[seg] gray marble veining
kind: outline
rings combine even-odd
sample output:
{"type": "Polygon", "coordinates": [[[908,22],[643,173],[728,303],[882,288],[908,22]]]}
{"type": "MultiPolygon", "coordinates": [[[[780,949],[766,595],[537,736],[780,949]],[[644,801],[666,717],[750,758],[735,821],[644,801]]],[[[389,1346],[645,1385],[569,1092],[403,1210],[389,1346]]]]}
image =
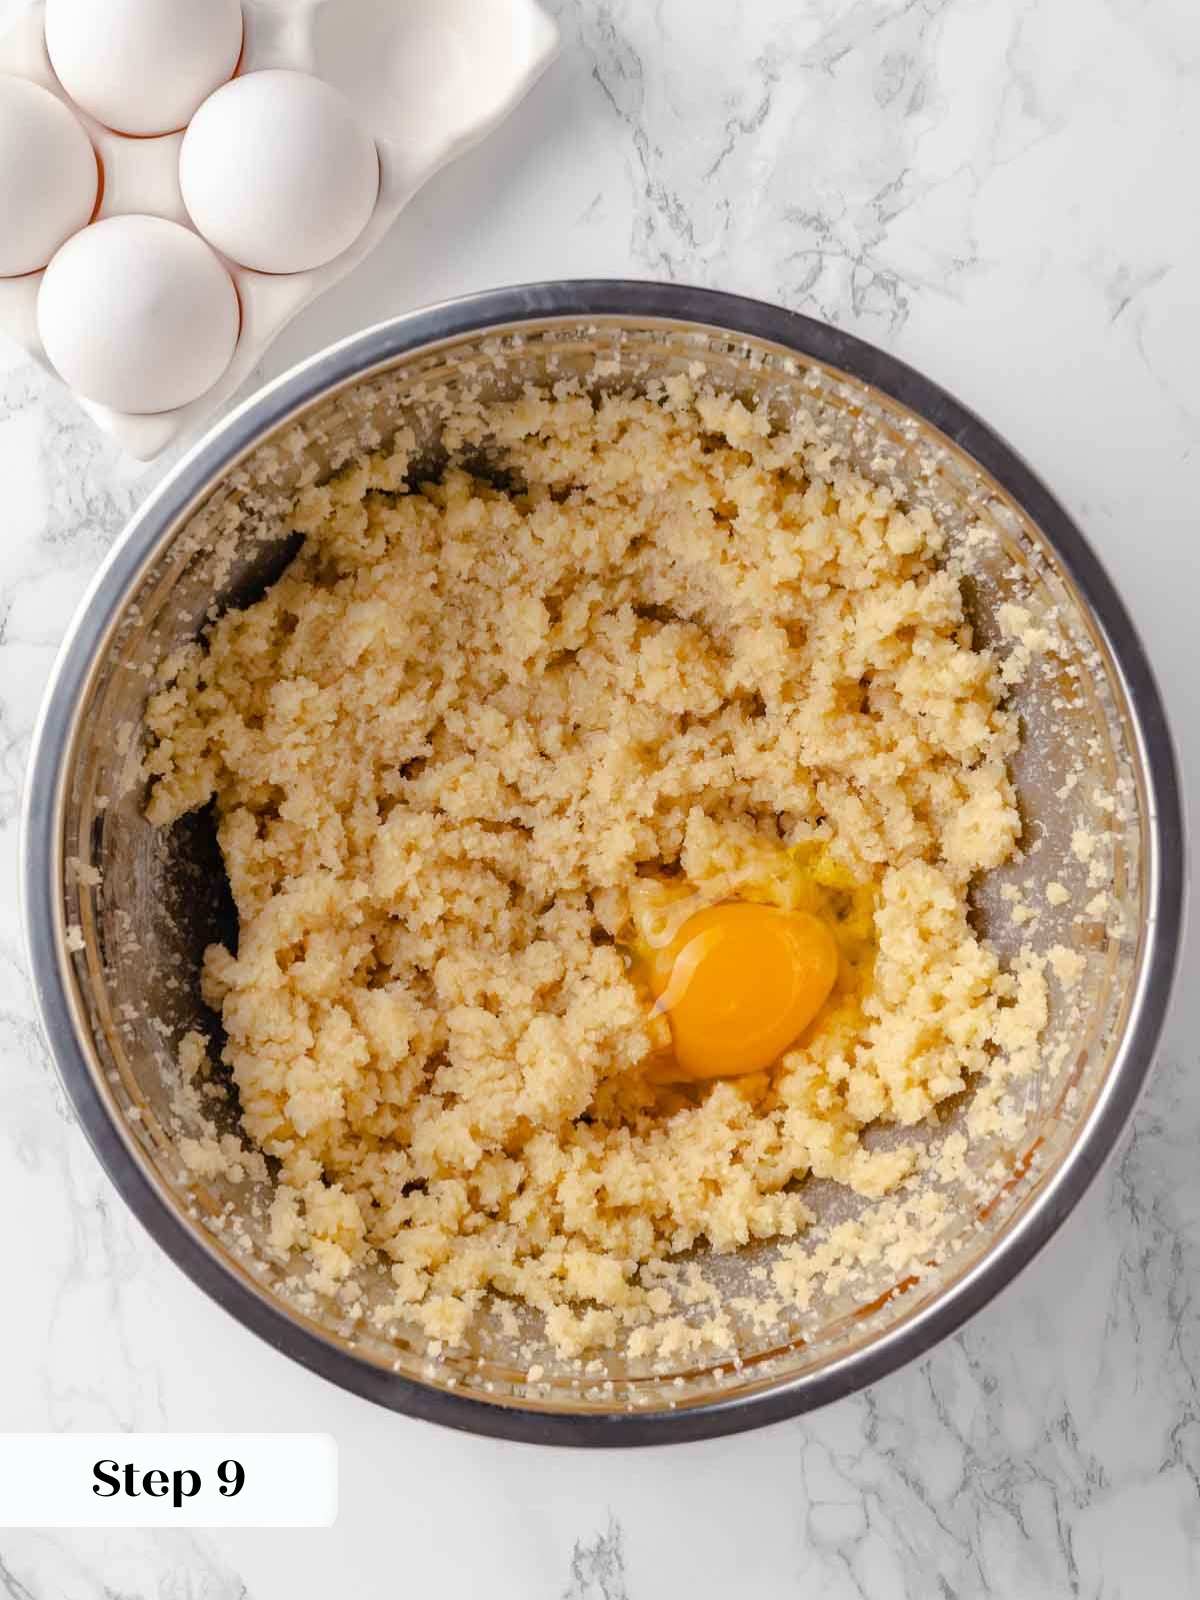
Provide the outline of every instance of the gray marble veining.
{"type": "MultiPolygon", "coordinates": [[[[960,1336],[868,1393],[808,1418],[736,1440],[626,1456],[553,1454],[443,1433],[381,1412],[289,1366],[210,1305],[149,1242],[110,1187],[71,1122],[34,1024],[16,915],[16,818],[23,764],[42,685],[69,615],[122,523],[163,471],[124,460],[33,365],[8,348],[0,356],[0,1208],[6,1277],[0,1428],[329,1429],[342,1446],[342,1512],[336,1529],[310,1533],[0,1533],[0,1594],[19,1600],[286,1600],[321,1595],[657,1600],[667,1594],[837,1600],[1170,1600],[1200,1593],[1200,1006],[1185,985],[1148,1096],[1118,1157],[1044,1256],[960,1336]]],[[[1200,8],[1177,0],[556,0],[564,53],[537,91],[492,140],[432,183],[372,260],[286,331],[258,375],[268,377],[336,335],[409,306],[496,283],[569,275],[667,276],[762,295],[852,328],[916,363],[986,415],[1043,472],[1090,533],[1148,638],[1172,711],[1196,817],[1200,752],[1194,609],[1200,586],[1195,477],[1200,458],[1200,213],[1193,154],[1200,145],[1200,8]]]]}

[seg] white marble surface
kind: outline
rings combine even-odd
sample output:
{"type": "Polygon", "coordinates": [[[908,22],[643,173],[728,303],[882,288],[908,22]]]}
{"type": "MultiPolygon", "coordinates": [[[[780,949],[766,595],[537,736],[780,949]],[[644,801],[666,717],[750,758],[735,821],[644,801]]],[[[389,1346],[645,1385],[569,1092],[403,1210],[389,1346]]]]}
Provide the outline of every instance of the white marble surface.
{"type": "MultiPolygon", "coordinates": [[[[310,1596],[658,1600],[665,1595],[900,1600],[1090,1596],[1113,1600],[1170,1600],[1200,1592],[1200,1014],[1194,977],[1176,1006],[1150,1093],[1119,1156],[1044,1256],[961,1336],[869,1393],[807,1419],[722,1443],[621,1456],[553,1453],[456,1436],[382,1412],[291,1367],[211,1305],[142,1234],[73,1128],[32,1020],[15,908],[17,803],[31,723],[61,630],[103,551],[159,473],[122,460],[30,364],[6,351],[0,360],[0,1219],[5,1265],[0,1428],[330,1429],[342,1445],[342,1517],[331,1532],[195,1535],[0,1534],[0,1595],[32,1600],[301,1600],[310,1596]]],[[[761,295],[834,319],[914,361],[983,413],[1041,469],[1092,536],[1147,636],[1173,712],[1196,814],[1200,769],[1197,626],[1200,441],[1200,215],[1194,176],[1200,137],[1200,7],[1186,0],[556,0],[564,55],[510,124],[421,195],[376,257],[283,335],[264,376],[360,324],[445,295],[517,280],[579,274],[663,275],[761,295]]]]}

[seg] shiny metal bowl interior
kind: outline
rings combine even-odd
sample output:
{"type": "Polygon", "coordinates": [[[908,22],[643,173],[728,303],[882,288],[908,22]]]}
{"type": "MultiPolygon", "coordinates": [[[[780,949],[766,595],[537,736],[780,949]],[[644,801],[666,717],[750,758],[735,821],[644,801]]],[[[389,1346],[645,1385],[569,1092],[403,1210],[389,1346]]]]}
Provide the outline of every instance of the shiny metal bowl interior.
{"type": "MultiPolygon", "coordinates": [[[[640,1443],[726,1432],[806,1409],[859,1387],[922,1350],[980,1306],[1049,1236],[1110,1150],[1149,1066],[1179,937],[1180,823],[1173,762],[1157,694],[1128,619],[1083,540],[1041,485],[984,425],[911,370],[822,324],[735,298],[648,284],[564,284],[501,292],[384,324],[322,355],[253,399],[196,449],[139,515],[89,595],[61,657],[37,740],[25,822],[26,916],[40,1002],[58,1064],[89,1135],[140,1218],[189,1273],[247,1324],[308,1366],[391,1407],[478,1431],[553,1442],[640,1443]],[[333,1307],[314,1319],[288,1303],[290,1274],[257,1250],[261,1210],[247,1186],[194,1179],[179,1160],[174,1043],[189,1026],[219,1035],[197,992],[197,964],[204,944],[229,932],[230,908],[207,816],[158,833],[145,823],[138,760],[143,703],[158,663],[218,611],[257,596],[295,551],[288,510],[297,485],[323,476],[405,424],[415,426],[435,470],[440,442],[429,393],[468,382],[494,395],[573,375],[593,387],[645,384],[701,360],[713,380],[780,415],[815,407],[867,470],[898,481],[910,500],[933,505],[949,530],[975,624],[985,642],[997,642],[996,610],[1007,599],[1056,617],[1061,651],[1039,660],[1014,692],[1025,735],[1015,772],[1026,826],[1024,856],[983,885],[975,911],[996,947],[1009,954],[1032,935],[1012,920],[1008,885],[1041,910],[1032,943],[1071,945],[1086,954],[1081,1025],[1069,1026],[1059,996],[1046,1038],[1046,1070],[1029,1087],[1020,1136],[971,1149],[978,1172],[1000,1172],[989,1205],[951,1200],[935,1261],[902,1292],[886,1263],[853,1293],[829,1293],[764,1334],[748,1324],[737,1356],[661,1374],[618,1353],[589,1375],[550,1362],[536,1385],[516,1344],[486,1323],[467,1351],[429,1359],[419,1338],[386,1338],[333,1307]],[[1071,844],[1081,826],[1104,842],[1108,891],[1124,910],[1125,937],[1112,938],[1103,914],[1075,921],[1086,873],[1071,844]],[[1047,906],[1043,886],[1056,878],[1073,891],[1067,907],[1047,906]],[[1088,776],[1063,800],[1069,769],[1083,752],[1088,776]],[[246,1224],[236,1236],[224,1224],[231,1210],[246,1224]]],[[[749,1267],[771,1260],[772,1245],[711,1263],[726,1292],[747,1292],[749,1267]]],[[[856,1212],[844,1193],[814,1185],[812,1203],[824,1220],[856,1212]]]]}

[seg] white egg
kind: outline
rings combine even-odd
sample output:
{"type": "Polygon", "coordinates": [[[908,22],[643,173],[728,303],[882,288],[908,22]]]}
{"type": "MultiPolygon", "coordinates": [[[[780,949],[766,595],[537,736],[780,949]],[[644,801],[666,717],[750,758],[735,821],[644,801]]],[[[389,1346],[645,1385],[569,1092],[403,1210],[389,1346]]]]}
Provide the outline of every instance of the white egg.
{"type": "Polygon", "coordinates": [[[237,292],[225,266],[203,240],[181,225],[153,216],[127,215],[102,220],[70,239],[50,262],[40,286],[37,310],[39,332],[49,359],[65,381],[85,398],[120,411],[143,414],[172,410],[201,396],[217,381],[232,359],[241,324],[237,292]]]}
{"type": "Polygon", "coordinates": [[[0,75],[0,236],[0,277],[16,276],[40,270],[69,235],[86,226],[95,207],[100,177],[95,151],[80,122],[63,103],[43,87],[23,79],[0,75]]]}
{"type": "Polygon", "coordinates": [[[378,197],[379,169],[377,149],[343,95],[321,79],[293,71],[269,70],[244,75],[216,91],[197,112],[184,137],[180,160],[180,185],[186,209],[198,230],[225,255],[244,266],[265,273],[294,273],[319,267],[347,249],[366,227],[378,197]]]}
{"type": "Polygon", "coordinates": [[[243,28],[239,0],[102,0],[47,0],[45,20],[46,45],[52,64],[64,88],[77,104],[100,122],[120,132],[137,135],[161,134],[183,128],[204,98],[233,75],[241,52],[243,28]]]}

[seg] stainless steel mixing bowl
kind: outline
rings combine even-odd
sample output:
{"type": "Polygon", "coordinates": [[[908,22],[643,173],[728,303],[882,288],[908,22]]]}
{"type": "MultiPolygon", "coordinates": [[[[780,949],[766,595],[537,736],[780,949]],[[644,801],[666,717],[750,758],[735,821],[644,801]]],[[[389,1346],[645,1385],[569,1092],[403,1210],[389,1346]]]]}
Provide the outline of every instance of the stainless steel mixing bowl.
{"type": "MultiPolygon", "coordinates": [[[[1180,935],[1184,853],[1177,777],[1160,696],[1122,603],[1081,534],[1040,481],[988,427],[917,372],[837,329],[760,303],[671,285],[570,281],[499,291],[415,313],[365,331],[305,363],[246,402],[185,458],[131,522],[88,594],[63,646],[35,738],[24,823],[24,911],[38,1003],[55,1058],[78,1116],[110,1176],[149,1231],[191,1277],[244,1324],[317,1373],[394,1409],[470,1430],[528,1440],[579,1444],[645,1444],[727,1433],[804,1411],[856,1390],[924,1351],[987,1302],[1055,1231],[1111,1151],[1146,1076],[1163,1017],[1180,935]],[[647,382],[699,361],[714,381],[783,415],[808,407],[867,469],[899,483],[908,499],[933,505],[947,526],[980,636],[993,641],[1004,600],[1053,617],[1064,642],[1013,690],[1026,735],[1015,773],[1024,813],[1026,853],[982,885],[974,911],[1000,951],[1065,943],[1087,957],[1074,1012],[1056,995],[1039,1075],[1026,1092],[1020,1130],[971,1147],[970,1160],[993,1187],[989,1202],[951,1195],[936,1248],[915,1276],[883,1262],[850,1293],[827,1284],[808,1309],[761,1331],[748,1321],[734,1362],[687,1361],[664,1374],[618,1350],[588,1374],[553,1364],[533,1383],[519,1343],[485,1321],[469,1350],[434,1357],[402,1328],[385,1336],[337,1307],[298,1309],[290,1269],[265,1257],[248,1187],[194,1177],[179,1158],[174,1041],[193,1023],[214,1030],[196,991],[199,951],[228,926],[230,912],[209,821],[201,816],[159,833],[145,824],[138,757],[142,708],[156,665],[218,610],[258,594],[294,551],[287,510],[296,489],[409,423],[435,469],[439,442],[429,394],[466,381],[500,395],[531,381],[576,376],[593,387],[647,382]],[[1080,914],[1086,875],[1071,837],[1080,827],[1098,842],[1109,915],[1080,914]],[[1055,878],[1079,891],[1065,908],[1048,907],[1041,890],[1055,878]],[[1010,912],[1023,893],[1039,917],[1022,928],[1010,912]]],[[[710,1264],[730,1299],[773,1254],[767,1245],[710,1264]]],[[[821,1224],[854,1212],[846,1194],[813,1186],[821,1224]]]]}

